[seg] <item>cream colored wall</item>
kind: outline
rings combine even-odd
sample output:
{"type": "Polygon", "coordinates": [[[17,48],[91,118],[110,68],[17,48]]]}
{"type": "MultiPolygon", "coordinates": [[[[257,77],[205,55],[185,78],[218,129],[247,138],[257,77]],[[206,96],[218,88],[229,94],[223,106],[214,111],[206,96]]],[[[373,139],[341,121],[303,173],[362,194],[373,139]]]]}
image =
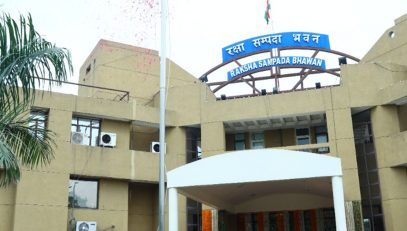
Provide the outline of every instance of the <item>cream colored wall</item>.
{"type": "Polygon", "coordinates": [[[207,157],[225,152],[226,149],[225,134],[224,126],[222,122],[213,122],[209,123],[205,123],[201,124],[201,135],[202,153],[203,157],[207,157]]]}
{"type": "MultiPolygon", "coordinates": [[[[136,80],[128,77],[135,77],[134,75],[141,73],[151,77],[157,76],[158,70],[158,61],[157,52],[146,49],[131,46],[104,40],[100,40],[94,49],[93,54],[85,62],[81,69],[80,76],[80,83],[123,90],[127,90],[131,88],[140,86],[140,82],[136,85],[136,80]],[[86,68],[91,64],[91,70],[87,75],[85,72],[86,68]],[[114,85],[110,80],[110,84],[105,81],[109,79],[112,80],[114,77],[114,85]]],[[[79,95],[90,97],[98,94],[101,90],[81,87],[79,89],[79,95]]],[[[149,95],[153,94],[151,91],[151,86],[157,81],[151,81],[149,86],[146,86],[145,92],[137,92],[132,96],[137,96],[142,99],[149,95]]]]}
{"type": "Polygon", "coordinates": [[[389,166],[393,167],[397,167],[406,166],[407,164],[407,156],[405,150],[407,150],[407,131],[401,131],[403,132],[393,134],[388,137],[387,139],[383,139],[379,141],[381,146],[383,150],[385,150],[389,153],[391,153],[391,155],[386,155],[384,158],[385,163],[389,166]]]}
{"type": "Polygon", "coordinates": [[[155,184],[131,183],[129,187],[129,201],[128,210],[129,208],[128,223],[129,231],[148,231],[155,230],[154,223],[154,202],[157,198],[158,193],[157,191],[159,185],[155,184]]]}
{"type": "MultiPolygon", "coordinates": [[[[158,206],[157,202],[158,194],[158,184],[136,183],[130,183],[129,188],[129,214],[128,221],[129,231],[152,231],[157,230],[158,224],[158,206]]],[[[186,198],[180,194],[178,197],[179,227],[178,231],[186,231],[186,198]]],[[[168,202],[166,205],[164,213],[168,218],[168,202]]],[[[165,219],[166,229],[168,229],[168,219],[165,219]]]]}
{"type": "MultiPolygon", "coordinates": [[[[103,87],[129,91],[131,97],[136,99],[138,104],[145,105],[152,101],[154,96],[159,90],[159,65],[160,61],[157,51],[127,45],[101,39],[94,49],[93,54],[86,60],[84,65],[81,69],[79,83],[103,87]],[[86,68],[91,64],[91,71],[86,75],[86,68]]],[[[167,65],[168,87],[183,85],[193,82],[197,80],[176,64],[168,60],[167,65]]],[[[79,95],[89,97],[98,97],[112,99],[116,98],[117,92],[102,89],[79,87],[79,95]]]]}
{"type": "Polygon", "coordinates": [[[405,56],[407,49],[407,45],[405,42],[407,39],[407,34],[405,30],[407,23],[407,14],[406,14],[395,20],[395,25],[384,32],[383,34],[376,43],[371,49],[364,57],[361,61],[365,63],[374,61],[378,62],[382,62],[386,63],[389,62],[401,65],[406,65],[407,61],[406,62],[405,56]],[[394,38],[390,37],[390,32],[394,32],[394,38]]]}
{"type": "Polygon", "coordinates": [[[158,142],[159,140],[159,136],[158,132],[150,133],[141,132],[133,131],[131,134],[132,144],[131,149],[134,150],[149,152],[151,147],[150,148],[151,142],[158,142]]]}
{"type": "Polygon", "coordinates": [[[6,188],[0,188],[0,222],[2,229],[7,230],[12,230],[13,224],[14,212],[15,200],[16,186],[12,185],[6,188]]]}
{"type": "Polygon", "coordinates": [[[201,119],[201,115],[202,111],[201,106],[201,95],[204,94],[204,89],[201,84],[197,79],[195,83],[186,84],[170,88],[168,91],[167,102],[166,107],[170,110],[177,111],[177,121],[179,125],[199,124],[201,119]]]}
{"type": "Polygon", "coordinates": [[[130,123],[128,122],[117,121],[106,119],[102,119],[101,124],[101,132],[105,132],[112,133],[116,134],[116,147],[122,149],[126,149],[128,150],[130,146],[130,138],[129,140],[130,132],[130,123]]]}
{"type": "Polygon", "coordinates": [[[65,173],[60,173],[48,171],[46,172],[35,170],[23,170],[21,180],[16,188],[13,226],[13,231],[28,231],[41,230],[45,227],[50,230],[66,230],[67,226],[68,208],[67,209],[68,191],[68,185],[69,175],[65,173]]]}
{"type": "Polygon", "coordinates": [[[66,230],[68,209],[67,211],[68,186],[69,174],[67,170],[69,160],[69,156],[63,148],[65,143],[70,141],[70,129],[71,113],[61,110],[51,109],[49,112],[48,128],[55,132],[57,148],[54,159],[49,166],[31,170],[23,170],[21,179],[15,190],[15,201],[13,227],[13,231],[22,230],[42,230],[45,224],[52,230],[66,230]]]}
{"type": "Polygon", "coordinates": [[[326,115],[329,138],[330,148],[330,155],[342,158],[341,159],[343,172],[343,176],[345,196],[345,200],[348,201],[360,200],[361,198],[359,190],[359,183],[357,167],[355,145],[354,141],[351,111],[349,107],[348,108],[344,107],[327,111],[326,115]]]}
{"type": "Polygon", "coordinates": [[[166,163],[167,163],[166,170],[169,171],[177,167],[185,164],[186,162],[186,132],[185,128],[181,127],[170,127],[166,129],[166,156],[167,160],[168,159],[166,163]]]}
{"type": "Polygon", "coordinates": [[[342,107],[346,106],[355,107],[373,106],[381,103],[383,96],[377,92],[386,86],[390,85],[393,81],[391,72],[373,63],[359,63],[361,64],[346,65],[341,68],[342,83],[344,87],[342,88],[335,89],[335,93],[333,97],[335,101],[341,100],[343,103],[342,107]]]}
{"type": "MultiPolygon", "coordinates": [[[[159,108],[147,106],[137,105],[133,102],[119,102],[115,101],[91,98],[70,95],[66,95],[58,93],[45,93],[43,98],[39,92],[34,106],[45,108],[50,108],[54,110],[58,110],[65,111],[65,113],[74,113],[78,115],[91,116],[113,120],[122,121],[136,121],[151,124],[156,124],[158,127],[159,121],[159,108]]],[[[168,110],[166,113],[166,122],[167,126],[176,126],[176,115],[174,111],[168,110]]]]}
{"type": "Polygon", "coordinates": [[[330,94],[331,88],[312,91],[301,91],[285,94],[271,95],[259,97],[242,98],[230,100],[214,101],[210,101],[203,103],[202,123],[208,122],[227,121],[241,121],[255,119],[261,119],[275,117],[280,117],[286,115],[308,114],[318,112],[322,112],[331,107],[330,100],[330,94]]]}
{"type": "MultiPolygon", "coordinates": [[[[129,143],[129,133],[128,122],[121,122],[108,120],[104,120],[103,130],[117,133],[118,143],[117,149],[110,149],[98,147],[90,147],[70,144],[70,125],[72,116],[72,112],[60,109],[52,108],[49,113],[49,117],[48,128],[55,132],[57,148],[55,158],[52,162],[51,165],[34,170],[27,170],[23,171],[22,181],[18,184],[15,195],[15,201],[14,216],[13,230],[39,230],[43,229],[44,225],[51,230],[66,230],[67,226],[68,212],[67,204],[68,192],[68,183],[70,174],[102,177],[114,177],[115,168],[122,171],[122,166],[116,152],[122,149],[128,149],[129,143]],[[114,161],[108,161],[109,157],[114,155],[114,161]],[[101,162],[103,167],[97,167],[101,162]],[[95,169],[100,171],[99,174],[95,169]]],[[[111,180],[100,180],[99,195],[99,206],[98,210],[75,209],[75,212],[77,220],[94,220],[98,221],[98,227],[108,226],[107,223],[114,222],[116,226],[123,230],[127,230],[127,183],[122,183],[111,180]],[[116,197],[121,200],[115,201],[116,197]]],[[[128,167],[126,174],[128,178],[131,176],[130,172],[128,167]]],[[[121,163],[127,161],[131,158],[121,159],[121,163]]],[[[130,157],[131,152],[127,151],[130,157]]]]}
{"type": "MultiPolygon", "coordinates": [[[[98,209],[86,209],[74,208],[74,216],[76,220],[93,221],[97,221],[97,230],[109,230],[110,227],[115,226],[115,230],[119,230],[128,231],[128,182],[115,180],[105,179],[99,179],[98,209]]],[[[64,229],[57,229],[60,230],[66,230],[64,229]]]]}
{"type": "MultiPolygon", "coordinates": [[[[158,155],[149,152],[133,151],[129,150],[130,136],[130,120],[143,120],[149,123],[158,123],[157,110],[150,107],[136,106],[131,103],[115,102],[98,99],[84,98],[53,93],[52,95],[46,94],[35,103],[37,107],[50,108],[48,126],[55,134],[57,148],[54,159],[50,165],[33,170],[24,170],[22,180],[16,188],[0,189],[0,209],[2,226],[10,230],[40,230],[46,225],[51,230],[66,230],[68,219],[68,183],[70,174],[100,179],[100,201],[98,209],[75,209],[77,220],[96,220],[99,227],[108,227],[115,224],[116,230],[127,230],[128,221],[127,202],[127,183],[121,180],[128,180],[158,182],[158,155]],[[73,114],[98,118],[103,118],[101,131],[117,133],[117,146],[113,148],[94,147],[70,144],[71,119],[73,114]],[[115,201],[116,196],[121,201],[115,201]],[[105,181],[104,178],[113,178],[105,181]]],[[[168,129],[168,151],[166,165],[170,170],[185,163],[185,134],[183,129],[177,127],[168,129]]],[[[172,118],[170,113],[167,119],[171,122],[172,118]]]]}
{"type": "Polygon", "coordinates": [[[405,167],[392,167],[392,150],[403,150],[405,156],[405,141],[403,142],[402,146],[390,147],[393,143],[392,141],[395,134],[399,134],[400,130],[398,118],[398,111],[396,106],[377,106],[372,111],[371,118],[374,137],[379,175],[380,185],[386,230],[403,230],[407,225],[407,220],[402,218],[405,214],[407,206],[407,186],[406,182],[407,178],[407,172],[405,167]]]}

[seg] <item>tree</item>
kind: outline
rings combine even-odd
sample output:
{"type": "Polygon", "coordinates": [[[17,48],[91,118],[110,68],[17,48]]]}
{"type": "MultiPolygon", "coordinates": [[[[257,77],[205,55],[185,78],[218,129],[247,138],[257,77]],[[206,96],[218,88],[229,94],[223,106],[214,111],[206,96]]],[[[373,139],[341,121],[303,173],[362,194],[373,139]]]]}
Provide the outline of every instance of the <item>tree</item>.
{"type": "Polygon", "coordinates": [[[45,128],[30,125],[34,118],[29,115],[30,109],[36,97],[36,90],[45,86],[50,90],[54,84],[59,85],[67,79],[68,74],[72,74],[73,70],[69,51],[58,47],[42,38],[34,27],[31,15],[21,16],[18,23],[7,14],[3,14],[0,18],[0,186],[6,186],[19,181],[20,177],[20,165],[30,168],[34,168],[43,165],[49,164],[53,157],[55,144],[53,133],[45,128]]]}

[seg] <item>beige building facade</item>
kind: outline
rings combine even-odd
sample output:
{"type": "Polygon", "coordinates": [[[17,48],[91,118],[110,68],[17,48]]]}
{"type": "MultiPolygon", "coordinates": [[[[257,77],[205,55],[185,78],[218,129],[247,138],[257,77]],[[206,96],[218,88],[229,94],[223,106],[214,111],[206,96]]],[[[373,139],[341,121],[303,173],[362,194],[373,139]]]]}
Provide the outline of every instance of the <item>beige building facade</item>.
{"type": "MultiPolygon", "coordinates": [[[[407,204],[407,15],[396,19],[394,26],[388,29],[358,64],[341,65],[341,85],[298,91],[222,100],[216,97],[208,86],[171,61],[168,61],[166,124],[166,171],[171,170],[195,160],[242,149],[267,149],[271,148],[312,152],[316,155],[339,157],[342,164],[345,204],[348,230],[405,230],[407,204]]],[[[137,231],[156,231],[158,223],[158,153],[151,147],[159,138],[159,57],[157,51],[101,40],[86,60],[80,71],[78,96],[48,92],[34,103],[33,112],[43,116],[43,123],[55,133],[56,149],[55,158],[50,165],[34,169],[24,169],[19,184],[0,189],[0,230],[9,231],[48,230],[76,230],[78,221],[94,221],[98,230],[137,231]],[[109,140],[101,140],[106,134],[109,140]]],[[[326,217],[333,205],[329,183],[322,181],[307,193],[302,190],[307,185],[299,182],[300,189],[281,184],[285,191],[270,196],[280,201],[269,211],[251,211],[255,213],[284,211],[289,221],[291,216],[300,217],[302,226],[287,230],[333,230],[326,217]],[[316,210],[319,224],[307,226],[307,211],[316,210]],[[296,195],[297,203],[284,203],[285,194],[296,195]]],[[[204,220],[208,211],[220,221],[223,215],[224,225],[212,225],[211,230],[241,230],[238,224],[246,214],[235,214],[206,206],[180,195],[179,200],[179,230],[208,230],[204,220]]],[[[259,225],[244,230],[261,230],[259,225]]]]}

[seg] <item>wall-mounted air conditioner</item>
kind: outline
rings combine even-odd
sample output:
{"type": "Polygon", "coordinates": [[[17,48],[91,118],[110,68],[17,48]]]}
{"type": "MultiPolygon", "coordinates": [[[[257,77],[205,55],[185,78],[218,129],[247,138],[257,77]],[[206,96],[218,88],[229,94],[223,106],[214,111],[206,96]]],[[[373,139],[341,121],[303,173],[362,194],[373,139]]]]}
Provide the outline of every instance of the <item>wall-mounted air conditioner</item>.
{"type": "Polygon", "coordinates": [[[159,153],[160,151],[160,143],[158,142],[152,142],[151,144],[150,151],[154,153],[159,153]]]}
{"type": "Polygon", "coordinates": [[[100,136],[99,143],[100,146],[109,147],[115,147],[116,145],[116,134],[114,133],[101,132],[100,136]]]}
{"type": "Polygon", "coordinates": [[[77,221],[76,224],[76,231],[96,231],[97,229],[96,230],[97,223],[94,221],[77,221]]]}
{"type": "MultiPolygon", "coordinates": [[[[160,142],[153,141],[151,144],[150,149],[151,152],[154,153],[159,153],[160,151],[160,142]]],[[[166,143],[164,145],[166,148],[166,143]]]]}
{"type": "Polygon", "coordinates": [[[71,143],[74,144],[84,144],[84,139],[85,141],[86,134],[79,132],[71,132],[71,143]]]}

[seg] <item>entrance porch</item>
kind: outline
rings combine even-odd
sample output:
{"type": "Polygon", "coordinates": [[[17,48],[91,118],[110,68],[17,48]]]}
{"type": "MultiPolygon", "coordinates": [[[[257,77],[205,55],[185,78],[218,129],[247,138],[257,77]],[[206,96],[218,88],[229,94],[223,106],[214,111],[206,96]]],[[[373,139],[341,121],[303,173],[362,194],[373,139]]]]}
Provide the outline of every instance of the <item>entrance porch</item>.
{"type": "Polygon", "coordinates": [[[167,186],[169,190],[169,231],[178,231],[178,215],[177,194],[179,193],[205,204],[220,211],[225,211],[231,214],[235,214],[236,226],[225,230],[241,230],[241,223],[245,228],[249,222],[249,226],[258,227],[257,223],[264,226],[266,217],[269,227],[275,220],[281,226],[281,219],[289,221],[291,211],[293,222],[297,224],[298,217],[308,214],[300,211],[311,211],[316,208],[334,208],[336,230],[342,231],[346,230],[346,226],[341,163],[339,158],[303,152],[267,149],[261,149],[231,152],[206,158],[180,167],[167,173],[167,186]],[[264,217],[262,222],[257,222],[256,218],[264,217]]]}

